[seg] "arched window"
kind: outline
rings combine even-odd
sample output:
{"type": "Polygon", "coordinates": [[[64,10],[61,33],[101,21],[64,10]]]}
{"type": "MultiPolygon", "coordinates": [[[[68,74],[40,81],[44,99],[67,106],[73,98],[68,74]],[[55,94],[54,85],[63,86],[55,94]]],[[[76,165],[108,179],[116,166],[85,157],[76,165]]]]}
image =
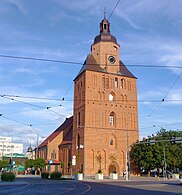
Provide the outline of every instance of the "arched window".
{"type": "Polygon", "coordinates": [[[113,134],[111,135],[110,135],[108,140],[109,148],[114,149],[116,149],[117,145],[117,139],[115,135],[113,134]]]}
{"type": "Polygon", "coordinates": [[[115,144],[114,143],[113,139],[110,139],[110,143],[109,143],[111,146],[115,144]]]}
{"type": "Polygon", "coordinates": [[[112,112],[110,114],[110,125],[113,126],[115,125],[115,114],[116,113],[112,112]]]}
{"type": "Polygon", "coordinates": [[[124,89],[123,88],[123,79],[121,79],[120,82],[120,88],[124,89]]]}
{"type": "Polygon", "coordinates": [[[115,100],[115,95],[112,91],[109,95],[109,101],[111,101],[115,100]]]}
{"type": "Polygon", "coordinates": [[[126,83],[125,79],[121,79],[120,82],[120,88],[125,89],[126,89],[126,83]]]}
{"type": "Polygon", "coordinates": [[[118,88],[118,78],[115,78],[115,88],[118,88]]]}

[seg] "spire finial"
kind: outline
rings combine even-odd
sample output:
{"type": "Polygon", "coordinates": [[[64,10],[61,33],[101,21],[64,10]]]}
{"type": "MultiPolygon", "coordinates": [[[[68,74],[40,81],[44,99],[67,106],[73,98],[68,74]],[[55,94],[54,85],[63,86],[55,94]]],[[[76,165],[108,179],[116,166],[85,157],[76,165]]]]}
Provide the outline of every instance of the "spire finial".
{"type": "Polygon", "coordinates": [[[106,8],[104,6],[104,19],[106,19],[106,8]]]}

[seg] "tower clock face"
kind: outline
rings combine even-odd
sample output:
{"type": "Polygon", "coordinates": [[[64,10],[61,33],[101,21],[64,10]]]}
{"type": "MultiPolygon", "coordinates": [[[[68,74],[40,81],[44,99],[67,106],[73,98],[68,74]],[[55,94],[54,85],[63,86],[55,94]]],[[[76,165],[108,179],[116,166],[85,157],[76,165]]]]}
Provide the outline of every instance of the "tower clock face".
{"type": "Polygon", "coordinates": [[[115,57],[111,56],[110,55],[108,59],[111,64],[114,64],[116,60],[115,57]]]}

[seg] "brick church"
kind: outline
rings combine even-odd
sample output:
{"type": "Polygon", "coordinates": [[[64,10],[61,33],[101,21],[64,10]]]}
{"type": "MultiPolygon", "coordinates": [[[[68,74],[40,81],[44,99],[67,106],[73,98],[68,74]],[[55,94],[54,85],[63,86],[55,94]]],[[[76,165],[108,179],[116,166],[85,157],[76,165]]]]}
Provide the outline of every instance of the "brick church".
{"type": "Polygon", "coordinates": [[[47,167],[52,171],[63,169],[62,170],[64,174],[71,174],[78,171],[82,172],[86,175],[94,175],[98,170],[102,171],[104,175],[109,175],[110,172],[115,171],[119,174],[121,174],[123,170],[126,170],[126,157],[129,146],[139,138],[138,131],[138,114],[137,95],[136,78],[127,68],[120,59],[120,47],[115,37],[110,34],[110,24],[105,17],[100,24],[100,34],[96,36],[92,45],[90,54],[87,57],[80,71],[74,80],[74,104],[73,117],[67,118],[63,124],[59,127],[43,142],[39,145],[38,152],[38,156],[44,158],[47,163],[47,167]],[[51,169],[49,164],[49,160],[51,160],[51,169]]]}

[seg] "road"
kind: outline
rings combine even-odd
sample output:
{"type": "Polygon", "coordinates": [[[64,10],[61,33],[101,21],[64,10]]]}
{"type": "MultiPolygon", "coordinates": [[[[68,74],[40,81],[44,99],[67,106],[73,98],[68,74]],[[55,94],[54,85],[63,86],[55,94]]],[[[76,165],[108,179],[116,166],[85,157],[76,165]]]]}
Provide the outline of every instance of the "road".
{"type": "Polygon", "coordinates": [[[3,195],[83,195],[81,194],[88,195],[125,195],[129,194],[142,195],[148,195],[152,194],[159,195],[157,194],[164,195],[173,194],[177,195],[178,194],[182,194],[182,186],[180,186],[178,180],[152,180],[154,181],[149,180],[145,180],[123,181],[117,181],[105,180],[101,181],[89,180],[80,181],[68,180],[43,180],[38,177],[36,178],[17,178],[15,182],[0,182],[0,194],[3,195]]]}

